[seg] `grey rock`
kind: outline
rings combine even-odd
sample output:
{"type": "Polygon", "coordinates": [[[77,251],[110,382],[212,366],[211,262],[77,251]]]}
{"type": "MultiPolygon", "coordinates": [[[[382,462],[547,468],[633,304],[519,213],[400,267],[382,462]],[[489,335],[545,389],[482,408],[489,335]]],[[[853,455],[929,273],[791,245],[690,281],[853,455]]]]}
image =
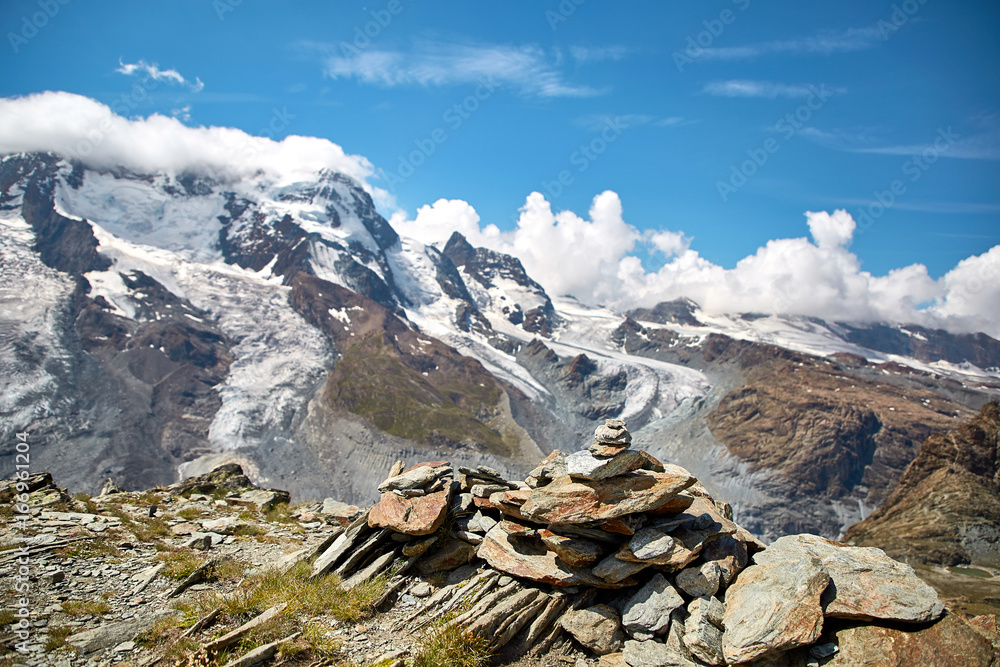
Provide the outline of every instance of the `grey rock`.
{"type": "Polygon", "coordinates": [[[683,642],[685,647],[695,657],[705,663],[712,665],[725,665],[725,660],[722,643],[724,607],[721,602],[711,597],[704,597],[695,599],[689,606],[689,615],[684,624],[683,642]]]}
{"type": "Polygon", "coordinates": [[[731,663],[747,662],[772,654],[813,643],[819,638],[823,622],[823,612],[819,598],[831,580],[818,558],[811,558],[754,565],[744,570],[726,592],[726,610],[724,618],[723,650],[726,660],[731,663]]]}
{"type": "Polygon", "coordinates": [[[561,626],[579,642],[598,655],[603,655],[621,650],[623,638],[620,621],[615,611],[607,605],[596,605],[584,609],[566,612],[560,620],[561,626]]]}
{"type": "Polygon", "coordinates": [[[494,518],[487,515],[480,511],[477,511],[469,521],[468,524],[467,530],[484,534],[494,527],[498,523],[494,518]]]}
{"type": "Polygon", "coordinates": [[[649,527],[638,530],[630,539],[629,546],[634,556],[641,560],[653,560],[670,552],[674,547],[675,541],[666,531],[656,527],[649,527]]]}
{"type": "Polygon", "coordinates": [[[429,485],[437,479],[438,475],[435,468],[428,466],[419,466],[404,473],[388,478],[376,487],[380,493],[385,493],[390,491],[421,488],[429,485]]]}
{"type": "Polygon", "coordinates": [[[598,563],[593,569],[593,574],[610,583],[616,583],[646,568],[648,564],[623,561],[619,559],[613,554],[611,554],[598,563]]]}
{"type": "Polygon", "coordinates": [[[566,459],[566,468],[569,475],[574,478],[590,480],[599,480],[620,475],[639,468],[645,460],[639,451],[625,450],[610,458],[597,457],[587,450],[580,450],[569,455],[566,459]]]}
{"type": "Polygon", "coordinates": [[[67,638],[67,642],[78,649],[84,654],[88,654],[122,644],[133,639],[139,634],[150,628],[159,620],[164,617],[179,614],[173,610],[160,610],[149,614],[134,617],[128,620],[105,624],[95,628],[74,634],[67,638]]]}
{"type": "Polygon", "coordinates": [[[604,424],[596,428],[594,434],[595,439],[598,443],[615,444],[626,444],[631,443],[631,436],[626,427],[624,421],[617,419],[607,419],[604,424]]]}
{"type": "Polygon", "coordinates": [[[487,498],[494,493],[498,493],[508,491],[509,487],[505,484],[504,485],[496,484],[473,484],[470,490],[473,497],[483,498],[487,498]]]}
{"type": "Polygon", "coordinates": [[[651,640],[646,641],[626,640],[622,652],[624,660],[629,667],[696,667],[696,663],[688,659],[680,652],[660,642],[651,640]]]}
{"type": "Polygon", "coordinates": [[[662,574],[657,573],[625,604],[622,621],[627,633],[636,639],[648,639],[665,632],[669,628],[671,612],[684,605],[684,600],[662,574]]]}
{"type": "Polygon", "coordinates": [[[714,596],[719,590],[721,570],[715,561],[709,561],[696,566],[691,566],[678,573],[675,578],[676,586],[692,597],[714,596]]]}
{"type": "Polygon", "coordinates": [[[822,602],[826,616],[863,620],[880,619],[910,622],[927,622],[938,618],[944,613],[944,606],[934,589],[917,577],[912,568],[889,557],[879,548],[845,546],[815,535],[801,534],[782,537],[754,557],[756,563],[778,563],[801,559],[818,558],[834,583],[823,595],[822,602]]]}
{"type": "Polygon", "coordinates": [[[205,532],[210,532],[227,534],[232,532],[239,522],[236,517],[228,516],[217,518],[199,522],[205,532]]]}

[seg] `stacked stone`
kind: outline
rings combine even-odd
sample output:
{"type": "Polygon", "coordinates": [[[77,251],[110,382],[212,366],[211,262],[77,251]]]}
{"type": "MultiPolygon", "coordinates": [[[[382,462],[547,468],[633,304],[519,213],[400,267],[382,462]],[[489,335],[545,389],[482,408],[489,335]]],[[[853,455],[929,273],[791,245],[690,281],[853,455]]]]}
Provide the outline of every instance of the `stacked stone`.
{"type": "Polygon", "coordinates": [[[811,535],[785,537],[767,548],[734,522],[730,505],[715,501],[688,471],[631,448],[631,437],[623,421],[610,419],[596,429],[593,443],[569,455],[554,451],[522,482],[509,482],[489,467],[460,468],[457,481],[447,462],[421,463],[406,470],[400,461],[381,485],[382,500],[352,525],[313,563],[314,576],[330,570],[344,577],[348,587],[391,569],[395,574],[389,593],[404,585],[402,577],[413,564],[423,575],[452,571],[455,584],[432,596],[423,610],[424,622],[455,607],[464,595],[469,610],[451,621],[489,638],[495,650],[510,643],[522,651],[536,643],[544,648],[563,632],[602,659],[602,665],[723,665],[773,659],[785,652],[799,650],[802,664],[831,656],[837,649],[822,636],[824,618],[879,619],[919,623],[937,619],[944,610],[933,591],[908,568],[875,549],[850,548],[811,535]]]}

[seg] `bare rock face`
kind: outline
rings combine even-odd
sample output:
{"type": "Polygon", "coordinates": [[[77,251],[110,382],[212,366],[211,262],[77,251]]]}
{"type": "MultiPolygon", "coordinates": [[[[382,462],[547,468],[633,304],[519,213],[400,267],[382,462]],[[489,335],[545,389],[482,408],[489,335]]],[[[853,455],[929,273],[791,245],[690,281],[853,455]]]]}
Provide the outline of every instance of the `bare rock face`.
{"type": "Polygon", "coordinates": [[[644,512],[658,507],[695,482],[695,478],[682,468],[671,465],[662,474],[641,470],[599,481],[573,481],[568,476],[533,491],[530,498],[520,509],[526,518],[542,523],[586,523],[620,517],[629,514],[644,512]]]}
{"type": "Polygon", "coordinates": [[[843,538],[847,542],[865,546],[878,546],[894,557],[913,563],[919,562],[948,565],[964,563],[1000,568],[1000,402],[986,403],[972,421],[949,432],[932,435],[924,441],[916,457],[904,472],[896,487],[884,505],[869,517],[848,529],[843,538]]]}
{"type": "Polygon", "coordinates": [[[723,650],[726,662],[741,663],[813,643],[819,638],[823,623],[822,594],[830,582],[830,576],[825,572],[819,559],[812,558],[754,565],[743,571],[726,593],[726,612],[724,618],[723,650]]]}
{"type": "Polygon", "coordinates": [[[825,616],[866,620],[879,619],[912,622],[927,622],[938,618],[944,613],[944,606],[933,589],[916,576],[912,568],[888,557],[881,549],[844,546],[817,536],[804,534],[783,537],[773,543],[763,552],[754,557],[758,564],[780,564],[814,557],[820,560],[824,570],[833,582],[822,598],[825,616]]]}

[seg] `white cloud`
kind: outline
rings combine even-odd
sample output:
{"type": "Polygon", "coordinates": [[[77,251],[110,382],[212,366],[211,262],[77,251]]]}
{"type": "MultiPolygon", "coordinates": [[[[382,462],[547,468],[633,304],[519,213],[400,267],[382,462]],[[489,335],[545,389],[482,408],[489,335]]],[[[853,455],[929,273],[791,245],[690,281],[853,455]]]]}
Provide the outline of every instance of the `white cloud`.
{"type": "Polygon", "coordinates": [[[628,49],[623,46],[597,47],[592,47],[570,46],[570,53],[574,60],[582,64],[591,62],[612,61],[618,61],[623,59],[628,53],[628,49]]]}
{"type": "MultiPolygon", "coordinates": [[[[333,79],[354,78],[363,83],[388,87],[413,86],[478,85],[484,81],[509,86],[525,94],[547,97],[589,97],[603,92],[590,87],[568,83],[557,66],[555,58],[549,59],[541,48],[531,45],[516,46],[487,44],[468,45],[424,41],[419,43],[410,51],[388,51],[371,49],[351,54],[328,55],[325,61],[324,73],[333,79]]],[[[314,44],[305,44],[308,49],[323,48],[314,44]]]]}
{"type": "Polygon", "coordinates": [[[698,50],[698,58],[717,60],[735,60],[750,59],[773,54],[803,54],[826,55],[863,50],[871,47],[884,40],[878,27],[872,27],[850,29],[839,31],[824,31],[808,37],[776,40],[738,47],[711,47],[698,50]]]}
{"type": "Polygon", "coordinates": [[[144,118],[125,118],[93,99],[65,92],[45,92],[22,97],[0,99],[0,154],[37,151],[49,151],[65,157],[76,158],[98,168],[122,166],[140,173],[193,171],[224,176],[236,176],[262,171],[281,181],[291,181],[311,177],[322,168],[342,172],[358,180],[380,204],[391,205],[391,197],[385,192],[367,181],[375,175],[375,169],[365,157],[345,153],[341,146],[320,138],[289,135],[280,142],[264,137],[250,135],[238,129],[221,127],[188,127],[177,119],[157,114],[144,118]]]}
{"type": "MultiPolygon", "coordinates": [[[[741,80],[727,80],[707,83],[703,88],[702,92],[710,95],[727,97],[756,97],[773,99],[778,97],[789,98],[804,98],[819,94],[818,86],[801,84],[787,84],[765,81],[741,80]]],[[[841,94],[846,91],[841,88],[828,89],[823,85],[824,90],[832,93],[841,94]]]]}
{"type": "Polygon", "coordinates": [[[161,81],[186,86],[196,93],[201,91],[204,87],[203,82],[197,76],[192,83],[184,77],[175,69],[169,69],[161,70],[156,63],[150,64],[141,59],[136,63],[124,63],[120,58],[119,66],[115,71],[128,76],[143,74],[156,81],[161,81]]]}
{"type": "Polygon", "coordinates": [[[421,209],[413,222],[401,214],[392,219],[397,230],[428,243],[441,242],[458,229],[472,244],[519,256],[529,274],[553,294],[571,294],[590,304],[602,303],[623,310],[681,297],[691,298],[711,313],[755,312],[814,316],[833,321],[886,321],[913,323],[959,331],[981,331],[1000,338],[1000,244],[983,255],[968,258],[939,280],[931,279],[925,266],[916,263],[877,277],[862,269],[858,257],[848,250],[857,224],[846,211],[806,212],[806,222],[812,238],[773,239],[728,270],[701,257],[683,232],[664,230],[642,233],[624,221],[621,201],[616,193],[609,190],[595,197],[587,220],[570,211],[555,211],[540,192],[528,195],[514,231],[502,232],[492,225],[482,228],[475,208],[461,200],[442,200],[421,209]],[[644,268],[638,250],[663,254],[664,264],[656,272],[644,268]]]}

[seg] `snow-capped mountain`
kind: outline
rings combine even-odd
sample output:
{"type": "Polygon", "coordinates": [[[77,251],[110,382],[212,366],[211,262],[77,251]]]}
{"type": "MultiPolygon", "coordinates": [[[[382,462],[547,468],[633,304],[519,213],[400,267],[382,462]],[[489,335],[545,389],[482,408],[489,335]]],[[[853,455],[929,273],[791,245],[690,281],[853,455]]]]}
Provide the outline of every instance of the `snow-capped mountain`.
{"type": "Polygon", "coordinates": [[[514,257],[472,246],[458,233],[438,248],[397,236],[359,184],[341,173],[321,172],[305,182],[262,173],[249,178],[98,170],[48,154],[17,154],[0,159],[0,321],[0,417],[4,449],[25,429],[36,439],[31,465],[52,471],[61,484],[96,487],[109,475],[127,487],[149,486],[237,459],[263,483],[288,488],[298,498],[332,496],[359,502],[397,458],[491,463],[510,476],[524,471],[552,449],[580,449],[600,418],[622,417],[643,449],[686,467],[737,504],[742,522],[768,538],[799,529],[835,535],[882,502],[925,435],[948,427],[1000,392],[1000,343],[982,334],[964,335],[891,324],[829,323],[807,317],[706,313],[686,299],[625,314],[547,294],[514,257]]]}

